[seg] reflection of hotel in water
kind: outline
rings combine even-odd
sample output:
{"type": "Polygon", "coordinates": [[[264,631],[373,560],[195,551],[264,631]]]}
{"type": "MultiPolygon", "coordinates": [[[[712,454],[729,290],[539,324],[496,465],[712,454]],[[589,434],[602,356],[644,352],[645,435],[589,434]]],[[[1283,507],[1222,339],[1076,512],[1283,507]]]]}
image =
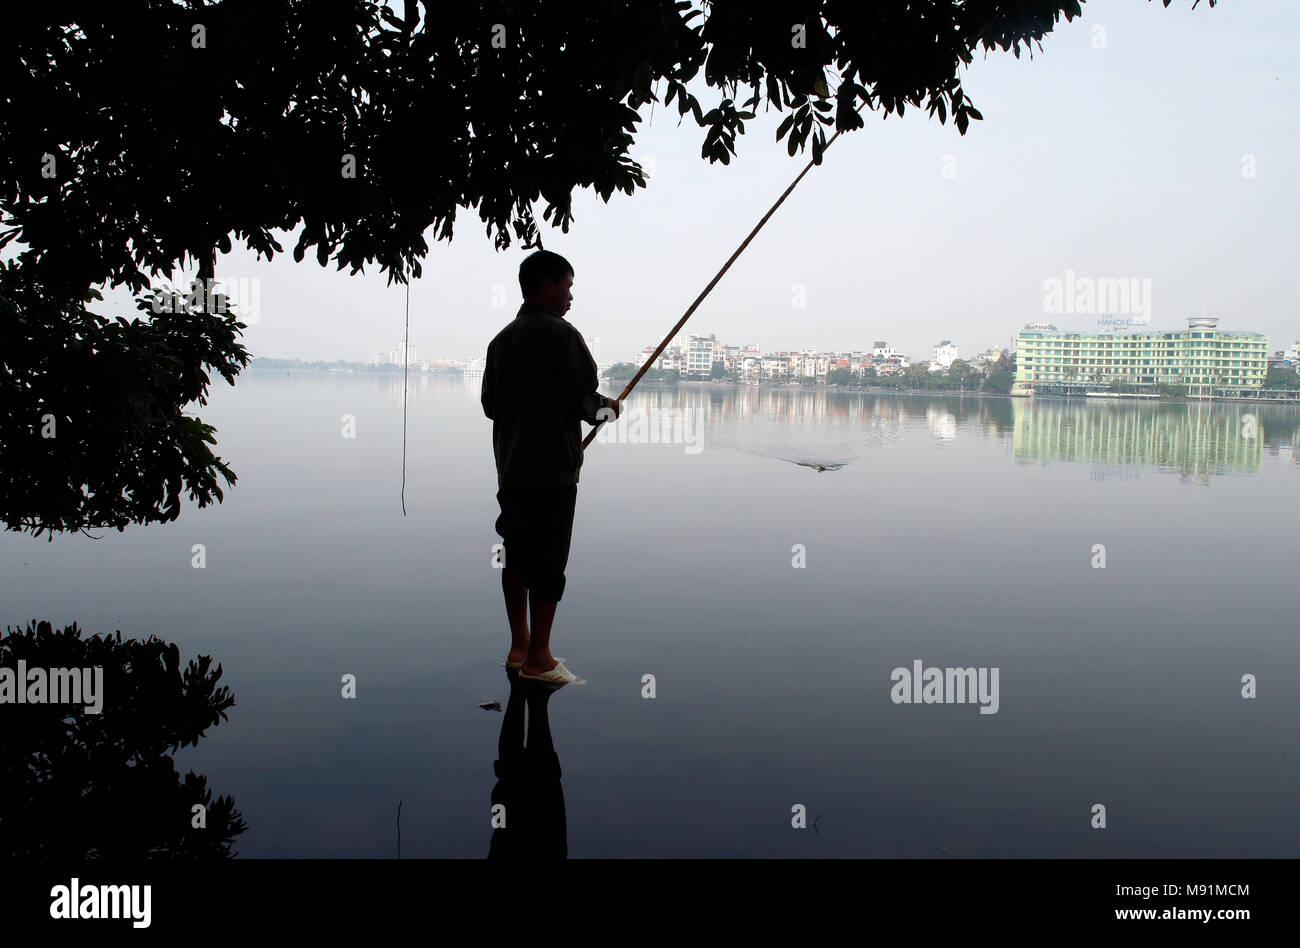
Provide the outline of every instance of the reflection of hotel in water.
{"type": "Polygon", "coordinates": [[[1074,461],[1109,467],[1144,466],[1201,476],[1260,470],[1264,456],[1282,457],[1300,468],[1300,411],[1293,405],[1210,402],[1145,402],[963,396],[955,394],[907,395],[871,392],[829,391],[825,388],[675,385],[638,387],[630,398],[651,425],[661,412],[672,412],[691,423],[730,428],[730,437],[743,439],[751,426],[762,440],[780,439],[782,426],[837,436],[836,450],[851,452],[855,438],[862,444],[896,440],[910,430],[925,431],[937,442],[959,442],[965,437],[981,437],[993,443],[1011,441],[1016,462],[1074,461]]]}
{"type": "Polygon", "coordinates": [[[1238,404],[1120,405],[1033,399],[1014,402],[1014,455],[1017,461],[1061,460],[1170,469],[1186,474],[1254,472],[1262,465],[1264,438],[1262,413],[1238,404]]]}

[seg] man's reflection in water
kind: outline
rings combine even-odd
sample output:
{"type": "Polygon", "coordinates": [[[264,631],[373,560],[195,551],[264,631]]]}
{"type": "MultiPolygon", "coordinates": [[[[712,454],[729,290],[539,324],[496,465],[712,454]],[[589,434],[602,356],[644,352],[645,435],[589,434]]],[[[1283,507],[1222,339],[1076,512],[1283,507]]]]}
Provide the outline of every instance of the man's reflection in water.
{"type": "Polygon", "coordinates": [[[544,684],[519,679],[517,669],[506,671],[510,684],[510,696],[504,713],[494,770],[498,779],[491,793],[493,828],[488,859],[567,859],[567,824],[559,761],[553,745],[547,712],[548,702],[555,689],[544,684]],[[524,743],[525,705],[529,716],[527,747],[524,743]]]}

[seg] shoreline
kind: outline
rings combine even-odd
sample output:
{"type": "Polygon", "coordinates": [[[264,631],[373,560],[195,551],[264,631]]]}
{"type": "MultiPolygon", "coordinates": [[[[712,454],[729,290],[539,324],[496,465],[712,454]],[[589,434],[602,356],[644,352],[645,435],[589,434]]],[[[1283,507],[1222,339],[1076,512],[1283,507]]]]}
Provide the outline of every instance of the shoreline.
{"type": "MultiPolygon", "coordinates": [[[[1012,395],[1008,393],[931,389],[904,389],[889,387],[846,387],[835,385],[795,385],[779,382],[742,383],[718,380],[665,381],[644,379],[637,385],[670,388],[685,386],[723,388],[796,389],[800,391],[811,391],[881,395],[944,397],[954,396],[960,398],[1048,399],[1066,401],[1089,401],[1087,394],[1068,395],[1058,394],[1012,395]]],[[[1138,393],[1101,393],[1106,401],[1161,404],[1195,404],[1222,402],[1300,406],[1300,397],[1280,398],[1266,396],[1181,396],[1135,397],[1138,393]]],[[[322,374],[401,375],[401,369],[337,368],[304,365],[287,367],[249,364],[247,371],[317,372],[322,374]]],[[[418,375],[462,379],[467,373],[456,371],[414,372],[418,375]]],[[[599,382],[625,385],[629,379],[615,379],[602,377],[599,382]]],[[[1094,396],[1093,403],[1101,400],[1094,396]]],[[[1264,392],[1284,390],[1260,390],[1264,392]]]]}
{"type": "MultiPolygon", "coordinates": [[[[795,385],[777,382],[741,383],[725,381],[679,381],[643,380],[637,386],[652,385],[658,387],[679,387],[684,385],[714,388],[796,389],[800,391],[813,391],[846,393],[939,396],[1020,399],[1031,401],[1038,399],[1088,402],[1089,398],[1084,394],[1071,395],[1055,394],[1016,395],[974,391],[923,389],[902,389],[889,387],[867,388],[826,385],[795,385]]],[[[1136,393],[1104,393],[1105,401],[1161,404],[1223,402],[1300,406],[1300,398],[1276,398],[1265,396],[1178,396],[1136,397],[1136,393]]],[[[625,385],[629,379],[601,378],[602,382],[625,385]]],[[[1095,397],[1091,400],[1095,403],[1100,400],[1095,397]]],[[[1264,392],[1280,390],[1260,390],[1264,392]]]]}

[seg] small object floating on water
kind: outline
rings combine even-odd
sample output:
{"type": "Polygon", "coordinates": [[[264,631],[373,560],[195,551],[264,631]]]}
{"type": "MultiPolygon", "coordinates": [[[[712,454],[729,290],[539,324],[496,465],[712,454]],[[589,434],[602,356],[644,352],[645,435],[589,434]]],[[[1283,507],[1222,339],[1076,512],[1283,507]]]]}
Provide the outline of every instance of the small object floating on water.
{"type": "Polygon", "coordinates": [[[493,701],[486,702],[478,704],[480,708],[486,710],[492,710],[501,711],[500,701],[493,701]]]}
{"type": "Polygon", "coordinates": [[[824,464],[818,462],[800,461],[795,461],[792,459],[787,459],[801,466],[812,468],[818,472],[829,471],[834,471],[846,466],[844,462],[824,464]]]}

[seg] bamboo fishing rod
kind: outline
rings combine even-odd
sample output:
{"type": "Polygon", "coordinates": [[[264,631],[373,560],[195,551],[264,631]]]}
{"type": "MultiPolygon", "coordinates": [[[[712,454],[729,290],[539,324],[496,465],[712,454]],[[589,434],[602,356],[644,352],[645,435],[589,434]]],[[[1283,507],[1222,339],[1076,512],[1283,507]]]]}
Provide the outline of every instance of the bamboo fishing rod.
{"type": "MultiPolygon", "coordinates": [[[[645,373],[650,369],[666,347],[772,215],[814,165],[816,160],[810,160],[808,164],[766,213],[682,316],[655,350],[624,388],[617,401],[622,402],[645,373]]],[[[584,451],[605,421],[601,420],[591,430],[581,443],[584,451]]],[[[822,150],[823,156],[842,132],[838,129],[822,150]]],[[[860,113],[865,102],[854,111],[860,113]]]]}

